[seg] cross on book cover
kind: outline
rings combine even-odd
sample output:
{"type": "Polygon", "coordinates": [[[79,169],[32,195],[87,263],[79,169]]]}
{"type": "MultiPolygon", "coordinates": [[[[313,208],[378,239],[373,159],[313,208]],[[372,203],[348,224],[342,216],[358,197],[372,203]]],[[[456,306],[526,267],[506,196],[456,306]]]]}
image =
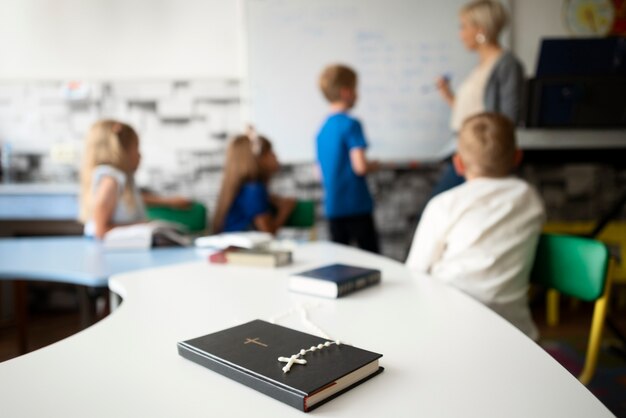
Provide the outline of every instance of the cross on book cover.
{"type": "Polygon", "coordinates": [[[244,324],[201,337],[178,343],[179,355],[301,410],[308,411],[328,401],[383,371],[378,360],[382,355],[335,341],[329,340],[259,320],[255,320],[244,324]]]}

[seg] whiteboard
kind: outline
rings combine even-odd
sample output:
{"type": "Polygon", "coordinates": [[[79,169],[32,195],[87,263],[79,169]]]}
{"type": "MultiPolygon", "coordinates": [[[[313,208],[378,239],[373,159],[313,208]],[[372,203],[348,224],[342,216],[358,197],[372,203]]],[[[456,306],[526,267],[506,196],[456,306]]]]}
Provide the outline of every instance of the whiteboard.
{"type": "Polygon", "coordinates": [[[454,89],[477,63],[477,57],[465,50],[458,37],[458,11],[467,0],[309,0],[305,1],[283,0],[246,0],[244,4],[247,82],[246,112],[243,116],[271,139],[280,159],[287,162],[315,161],[315,137],[328,112],[328,107],[318,88],[318,77],[325,65],[336,62],[346,63],[356,69],[359,75],[359,100],[353,112],[362,121],[369,144],[368,157],[388,161],[427,160],[441,158],[451,151],[450,111],[435,89],[435,80],[440,75],[449,75],[454,89]]]}

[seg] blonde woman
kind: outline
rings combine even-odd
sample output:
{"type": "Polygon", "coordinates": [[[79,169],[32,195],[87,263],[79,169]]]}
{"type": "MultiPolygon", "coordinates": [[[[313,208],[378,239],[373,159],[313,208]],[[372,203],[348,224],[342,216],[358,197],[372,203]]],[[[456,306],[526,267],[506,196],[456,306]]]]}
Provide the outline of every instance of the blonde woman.
{"type": "MultiPolygon", "coordinates": [[[[515,123],[519,122],[521,100],[524,81],[524,72],[521,63],[511,52],[503,49],[498,40],[509,19],[506,10],[498,0],[475,0],[462,7],[460,13],[460,38],[466,48],[478,55],[479,63],[454,93],[450,87],[449,80],[443,77],[437,80],[437,86],[442,98],[452,107],[451,127],[454,132],[458,132],[465,119],[485,111],[502,114],[515,123]]],[[[451,163],[433,192],[433,196],[462,183],[464,179],[456,175],[451,163]]]]}
{"type": "Polygon", "coordinates": [[[256,134],[252,129],[247,134],[235,137],[229,144],[227,151],[222,184],[213,222],[213,232],[231,232],[244,231],[253,229],[274,234],[287,220],[296,205],[294,199],[270,195],[267,187],[272,175],[276,173],[280,167],[270,142],[265,138],[256,134]]]}
{"type": "Polygon", "coordinates": [[[144,203],[176,207],[183,207],[191,203],[186,199],[178,197],[170,198],[163,198],[150,194],[141,194],[135,184],[134,175],[140,163],[139,138],[132,126],[113,120],[102,120],[93,125],[87,135],[80,176],[81,186],[79,220],[85,224],[84,234],[88,236],[103,238],[108,231],[116,226],[144,222],[146,219],[144,203]]]}

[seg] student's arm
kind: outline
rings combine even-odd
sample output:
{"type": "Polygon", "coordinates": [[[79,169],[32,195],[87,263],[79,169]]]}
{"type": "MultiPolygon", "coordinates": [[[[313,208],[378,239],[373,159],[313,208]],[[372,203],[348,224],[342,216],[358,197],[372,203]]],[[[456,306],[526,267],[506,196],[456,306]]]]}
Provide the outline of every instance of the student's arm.
{"type": "Polygon", "coordinates": [[[141,196],[144,203],[148,206],[164,206],[176,209],[184,209],[189,207],[192,202],[188,199],[179,196],[169,197],[165,197],[154,194],[150,192],[142,192],[141,196]]]}
{"type": "Polygon", "coordinates": [[[368,161],[365,155],[365,148],[352,148],[350,151],[350,159],[352,168],[355,174],[359,176],[363,176],[369,173],[374,172],[380,169],[380,163],[377,161],[368,161]]]}
{"type": "Polygon", "coordinates": [[[285,224],[295,207],[296,203],[296,199],[272,196],[271,201],[277,212],[275,216],[269,213],[265,213],[258,215],[254,218],[254,226],[260,231],[274,234],[285,224]]]}
{"type": "Polygon", "coordinates": [[[349,155],[351,167],[354,173],[359,176],[363,176],[369,173],[376,171],[380,168],[380,164],[376,161],[368,161],[365,154],[367,144],[361,123],[357,120],[353,120],[345,138],[347,148],[350,150],[349,155]]]}
{"type": "Polygon", "coordinates": [[[439,230],[441,223],[441,219],[437,219],[439,214],[443,212],[429,203],[424,211],[415,234],[406,263],[407,267],[415,271],[422,273],[429,273],[433,264],[439,260],[442,255],[444,248],[444,238],[439,230]]]}
{"type": "Polygon", "coordinates": [[[96,237],[102,239],[107,232],[114,227],[110,222],[117,203],[118,196],[117,195],[118,185],[114,178],[109,176],[104,176],[99,182],[94,196],[93,207],[93,211],[94,233],[96,237]]]}

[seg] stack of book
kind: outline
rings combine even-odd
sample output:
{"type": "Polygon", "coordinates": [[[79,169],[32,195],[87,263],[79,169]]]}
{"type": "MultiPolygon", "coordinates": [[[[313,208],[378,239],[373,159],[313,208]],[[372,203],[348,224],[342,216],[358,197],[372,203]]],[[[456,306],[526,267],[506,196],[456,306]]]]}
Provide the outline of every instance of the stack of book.
{"type": "Polygon", "coordinates": [[[210,263],[229,264],[262,267],[281,267],[292,263],[292,255],[291,251],[281,250],[257,249],[251,249],[235,247],[230,247],[209,256],[210,263]]]}
{"type": "Polygon", "coordinates": [[[202,248],[225,249],[229,247],[236,247],[252,249],[253,248],[267,248],[273,239],[272,235],[268,233],[255,231],[246,231],[248,232],[226,233],[200,237],[195,239],[194,243],[196,247],[202,248]]]}

